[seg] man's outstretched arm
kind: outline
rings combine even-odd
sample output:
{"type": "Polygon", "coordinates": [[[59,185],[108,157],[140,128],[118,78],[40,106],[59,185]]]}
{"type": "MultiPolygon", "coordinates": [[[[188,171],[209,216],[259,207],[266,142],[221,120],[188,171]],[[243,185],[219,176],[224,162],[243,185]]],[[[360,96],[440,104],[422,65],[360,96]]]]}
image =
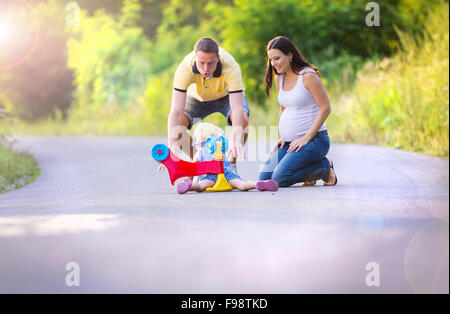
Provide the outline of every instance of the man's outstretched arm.
{"type": "Polygon", "coordinates": [[[230,93],[229,96],[231,112],[232,132],[229,148],[228,154],[230,161],[244,156],[244,150],[243,146],[244,140],[244,131],[247,126],[246,120],[247,122],[246,114],[243,108],[243,95],[242,92],[230,93]]]}
{"type": "Polygon", "coordinates": [[[173,91],[171,109],[168,120],[168,143],[169,147],[175,146],[179,147],[188,155],[192,158],[191,140],[190,137],[186,131],[189,126],[189,121],[184,114],[185,105],[186,99],[186,92],[183,92],[176,90],[173,91]]]}
{"type": "MultiPolygon", "coordinates": [[[[186,92],[182,92],[175,90],[173,92],[171,110],[168,119],[168,147],[175,151],[176,151],[175,147],[179,147],[192,159],[192,150],[185,145],[184,145],[183,141],[187,141],[188,145],[190,144],[190,137],[186,139],[185,135],[183,139],[183,134],[187,134],[186,130],[189,125],[189,121],[187,119],[184,115],[185,104],[186,98],[186,92]]],[[[156,171],[160,171],[165,167],[161,163],[156,171]]]]}

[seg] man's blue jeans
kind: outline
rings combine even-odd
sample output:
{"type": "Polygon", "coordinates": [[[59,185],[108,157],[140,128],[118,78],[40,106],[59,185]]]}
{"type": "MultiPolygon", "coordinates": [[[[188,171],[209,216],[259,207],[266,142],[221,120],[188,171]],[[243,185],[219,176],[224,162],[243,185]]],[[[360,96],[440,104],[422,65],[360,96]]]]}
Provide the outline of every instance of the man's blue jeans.
{"type": "Polygon", "coordinates": [[[323,134],[315,137],[306,145],[301,148],[298,152],[287,152],[290,142],[286,142],[283,148],[278,147],[277,151],[275,151],[265,163],[263,168],[259,175],[259,180],[266,180],[271,179],[276,180],[280,187],[286,187],[301,182],[315,180],[321,180],[328,181],[330,170],[329,160],[325,157],[329,150],[330,146],[330,140],[327,134],[323,134]]]}

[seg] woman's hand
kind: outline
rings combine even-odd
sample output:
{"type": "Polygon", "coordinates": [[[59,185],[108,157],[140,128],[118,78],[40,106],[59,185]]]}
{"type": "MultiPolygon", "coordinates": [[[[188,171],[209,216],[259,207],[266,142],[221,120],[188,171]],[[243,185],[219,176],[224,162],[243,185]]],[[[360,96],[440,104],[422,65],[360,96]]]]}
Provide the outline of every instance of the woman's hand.
{"type": "Polygon", "coordinates": [[[282,148],[283,148],[285,144],[285,141],[284,140],[280,138],[272,150],[270,154],[272,155],[277,149],[279,145],[281,149],[282,148]]]}
{"type": "Polygon", "coordinates": [[[301,148],[307,144],[308,144],[309,140],[307,140],[304,136],[296,139],[290,143],[289,148],[287,152],[294,152],[292,151],[298,152],[301,148]]]}

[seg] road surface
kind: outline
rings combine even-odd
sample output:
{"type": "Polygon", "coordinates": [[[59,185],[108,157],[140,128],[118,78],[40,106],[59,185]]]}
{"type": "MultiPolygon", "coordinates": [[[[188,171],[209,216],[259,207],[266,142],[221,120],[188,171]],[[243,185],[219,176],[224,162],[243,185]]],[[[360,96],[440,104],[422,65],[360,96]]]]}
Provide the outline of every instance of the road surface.
{"type": "MultiPolygon", "coordinates": [[[[170,184],[168,173],[156,173],[157,164],[150,156],[150,149],[156,142],[164,142],[162,138],[106,137],[23,137],[18,144],[39,159],[41,174],[35,182],[19,190],[0,194],[0,293],[28,292],[33,293],[283,293],[449,293],[449,160],[419,154],[372,146],[337,144],[332,145],[329,155],[334,162],[339,184],[333,187],[316,186],[283,188],[276,192],[262,192],[190,193],[180,196],[170,184]]],[[[249,160],[238,162],[239,174],[247,179],[256,179],[265,153],[262,148],[257,152],[249,153],[249,160]]],[[[256,142],[249,141],[250,147],[256,147],[256,142]]]]}

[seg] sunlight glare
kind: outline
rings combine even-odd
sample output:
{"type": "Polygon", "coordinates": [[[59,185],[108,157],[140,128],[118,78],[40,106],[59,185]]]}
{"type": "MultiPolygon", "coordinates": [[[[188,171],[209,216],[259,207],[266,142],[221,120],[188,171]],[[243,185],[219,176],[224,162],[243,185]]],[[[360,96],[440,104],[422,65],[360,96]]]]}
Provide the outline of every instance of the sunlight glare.
{"type": "Polygon", "coordinates": [[[8,39],[10,33],[9,26],[6,22],[0,20],[0,40],[4,40],[8,39]]]}

